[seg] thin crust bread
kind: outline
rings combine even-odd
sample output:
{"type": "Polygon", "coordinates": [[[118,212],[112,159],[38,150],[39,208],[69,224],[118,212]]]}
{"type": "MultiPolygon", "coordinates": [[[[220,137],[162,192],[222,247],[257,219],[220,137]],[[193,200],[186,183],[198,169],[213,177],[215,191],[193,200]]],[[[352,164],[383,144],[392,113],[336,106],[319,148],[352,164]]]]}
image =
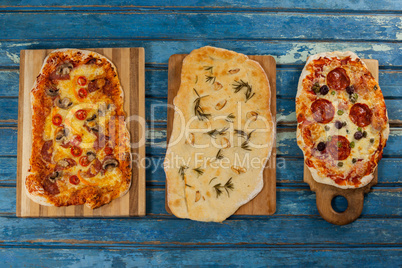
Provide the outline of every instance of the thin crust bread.
{"type": "MultiPolygon", "coordinates": [[[[344,189],[351,189],[364,187],[371,182],[374,177],[373,174],[382,156],[382,151],[386,144],[389,134],[389,130],[388,115],[385,106],[384,100],[382,96],[381,90],[377,82],[372,78],[377,84],[377,95],[378,93],[382,102],[379,105],[381,109],[385,109],[385,124],[383,124],[382,128],[378,134],[381,137],[378,150],[373,154],[364,156],[371,161],[370,173],[360,177],[359,183],[354,185],[350,184],[342,185],[338,183],[333,179],[328,176],[329,170],[318,170],[313,166],[307,165],[308,169],[309,169],[314,180],[321,183],[344,189]]],[[[335,58],[341,60],[347,58],[358,63],[359,67],[359,70],[365,70],[369,73],[366,64],[362,61],[359,58],[356,54],[350,51],[342,52],[336,51],[334,52],[326,52],[313,55],[309,57],[304,68],[303,69],[299,80],[296,98],[296,115],[303,114],[303,110],[298,102],[298,101],[306,91],[306,89],[303,84],[304,80],[313,72],[307,70],[307,66],[316,60],[324,58],[330,59],[335,58]]],[[[307,155],[308,150],[303,137],[300,120],[298,120],[297,137],[297,141],[300,148],[302,149],[305,161],[313,161],[311,155],[307,155]]]]}
{"type": "Polygon", "coordinates": [[[246,56],[232,51],[207,46],[193,51],[183,60],[180,89],[174,100],[175,111],[174,115],[173,128],[165,159],[165,170],[167,178],[167,203],[173,214],[181,218],[188,218],[200,221],[210,221],[221,222],[234,213],[242,205],[254,198],[261,190],[263,186],[262,171],[271,154],[275,132],[274,124],[270,110],[270,91],[268,79],[262,67],[256,62],[251,60],[246,56]],[[250,142],[262,148],[253,148],[250,152],[239,147],[245,139],[235,134],[235,129],[243,130],[248,134],[255,128],[265,129],[260,132],[256,131],[251,134],[250,142]],[[244,163],[237,165],[235,157],[247,156],[261,160],[258,168],[246,167],[244,163]],[[235,94],[234,86],[241,81],[249,83],[255,95],[249,99],[245,95],[245,87],[235,94]],[[203,112],[212,115],[208,120],[198,120],[195,111],[195,102],[199,96],[203,112]],[[190,160],[184,165],[171,164],[175,155],[190,160]],[[213,165],[220,162],[216,158],[219,149],[228,165],[217,167],[213,165]],[[258,119],[254,121],[246,116],[252,112],[258,113],[258,119]],[[225,130],[223,134],[217,134],[215,138],[207,133],[214,130],[219,131],[225,130]],[[234,122],[230,123],[226,120],[229,113],[235,116],[234,122]],[[199,174],[193,170],[202,167],[203,174],[199,174]],[[208,144],[208,148],[195,148],[199,146],[208,144]],[[233,190],[223,186],[233,184],[233,190]],[[180,167],[184,167],[184,173],[180,174],[180,167]],[[245,129],[246,121],[250,123],[249,127],[245,129]],[[219,195],[217,188],[223,190],[219,195]],[[202,155],[198,159],[196,154],[202,155]],[[235,171],[238,167],[242,171],[235,171]],[[223,108],[217,109],[223,104],[223,108]]]}
{"type": "MultiPolygon", "coordinates": [[[[122,109],[124,94],[122,87],[117,76],[117,68],[111,61],[104,56],[92,51],[65,48],[54,50],[46,57],[41,68],[41,70],[35,81],[31,91],[31,109],[34,118],[36,98],[38,91],[42,89],[44,85],[41,85],[43,78],[49,75],[45,70],[54,63],[50,59],[56,55],[70,56],[79,57],[83,63],[87,58],[99,59],[108,63],[115,74],[115,78],[114,82],[117,86],[119,105],[118,109],[122,109]]],[[[124,196],[129,190],[131,186],[131,169],[132,157],[130,151],[130,134],[128,130],[126,121],[124,120],[119,128],[122,133],[120,137],[119,145],[125,151],[124,155],[125,159],[121,159],[122,165],[124,171],[123,175],[125,179],[123,180],[126,184],[117,191],[102,194],[101,199],[87,196],[85,202],[75,200],[66,205],[77,205],[84,204],[90,208],[96,208],[108,203],[114,199],[124,196]]],[[[36,168],[34,162],[32,159],[36,157],[33,152],[34,145],[32,146],[31,157],[31,165],[28,171],[27,177],[23,178],[23,183],[26,195],[33,201],[41,205],[48,206],[64,206],[67,204],[61,204],[50,201],[49,195],[40,184],[35,183],[33,188],[32,185],[27,185],[27,178],[36,174],[36,168]]],[[[36,126],[33,123],[31,135],[33,144],[37,139],[34,134],[36,126]]]]}

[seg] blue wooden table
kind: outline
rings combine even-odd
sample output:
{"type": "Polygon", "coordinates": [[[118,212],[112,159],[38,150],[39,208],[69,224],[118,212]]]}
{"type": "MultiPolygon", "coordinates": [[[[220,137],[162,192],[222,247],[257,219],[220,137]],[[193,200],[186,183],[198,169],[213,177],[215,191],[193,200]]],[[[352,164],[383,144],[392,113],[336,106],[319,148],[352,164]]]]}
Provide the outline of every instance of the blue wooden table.
{"type": "MultiPolygon", "coordinates": [[[[402,139],[402,0],[358,1],[261,1],[220,0],[216,1],[169,0],[164,2],[155,0],[64,1],[48,0],[1,0],[0,8],[0,266],[56,266],[64,265],[92,267],[96,265],[121,267],[139,265],[251,265],[258,266],[305,265],[335,266],[358,265],[389,267],[402,266],[402,139]],[[132,47],[145,46],[146,60],[147,154],[147,216],[142,218],[118,219],[22,219],[15,216],[19,56],[20,49],[111,47],[132,47]],[[277,60],[277,90],[278,128],[277,213],[272,216],[233,216],[222,224],[181,220],[167,214],[164,208],[164,194],[165,178],[162,166],[166,145],[167,62],[171,54],[188,52],[205,44],[221,47],[247,54],[272,54],[277,60]],[[380,66],[380,84],[386,100],[391,126],[390,137],[379,167],[379,182],[366,197],[363,212],[360,218],[350,225],[340,227],[327,223],[319,216],[315,203],[315,195],[302,180],[303,168],[302,153],[296,145],[295,132],[295,106],[294,101],[298,78],[307,56],[315,53],[335,50],[351,50],[363,58],[378,59],[380,66]]],[[[342,209],[347,204],[337,199],[334,205],[342,209]]]]}

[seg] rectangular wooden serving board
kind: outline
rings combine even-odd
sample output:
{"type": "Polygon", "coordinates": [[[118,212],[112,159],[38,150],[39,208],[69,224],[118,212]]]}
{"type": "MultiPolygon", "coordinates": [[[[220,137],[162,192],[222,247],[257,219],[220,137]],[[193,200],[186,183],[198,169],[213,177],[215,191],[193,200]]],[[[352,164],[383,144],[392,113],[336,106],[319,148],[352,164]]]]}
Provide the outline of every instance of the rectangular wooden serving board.
{"type": "MultiPolygon", "coordinates": [[[[131,137],[131,143],[141,144],[131,149],[133,157],[132,183],[129,192],[124,196],[114,200],[109,204],[96,209],[91,209],[85,206],[53,207],[39,205],[27,197],[24,187],[24,180],[28,173],[32,144],[32,129],[30,91],[46,57],[53,49],[46,50],[22,50],[20,56],[19,114],[18,119],[18,146],[17,169],[17,209],[16,213],[18,217],[117,217],[140,216],[145,215],[145,168],[135,163],[141,163],[140,159],[145,158],[145,124],[141,125],[140,121],[126,121],[131,137]]],[[[128,116],[137,115],[145,120],[145,99],[144,48],[98,48],[96,49],[86,49],[100,54],[112,61],[117,68],[119,79],[124,92],[124,109],[128,116]]]]}
{"type": "MultiPolygon", "coordinates": [[[[263,175],[264,186],[261,192],[256,197],[246,204],[241,207],[236,211],[235,215],[272,215],[276,210],[276,140],[274,140],[274,145],[271,156],[264,170],[263,175]]],[[[179,89],[181,81],[181,71],[183,59],[188,55],[186,54],[174,54],[169,58],[168,75],[168,104],[173,106],[173,101],[179,89]]],[[[272,56],[258,55],[253,56],[249,56],[249,58],[257,62],[262,66],[268,77],[271,91],[271,102],[270,106],[273,120],[276,120],[276,61],[272,56]]],[[[174,111],[173,109],[168,109],[167,120],[167,145],[169,141],[173,125],[174,111]]],[[[165,208],[168,213],[171,213],[167,203],[167,191],[165,191],[165,208]]]]}

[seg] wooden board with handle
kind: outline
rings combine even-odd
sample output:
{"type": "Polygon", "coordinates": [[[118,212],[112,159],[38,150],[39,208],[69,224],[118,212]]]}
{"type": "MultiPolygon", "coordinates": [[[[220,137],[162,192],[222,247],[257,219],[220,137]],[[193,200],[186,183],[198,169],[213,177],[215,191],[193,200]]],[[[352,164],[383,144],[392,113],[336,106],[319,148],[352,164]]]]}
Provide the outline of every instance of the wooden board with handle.
{"type": "MultiPolygon", "coordinates": [[[[276,144],[274,139],[274,145],[271,156],[264,170],[263,175],[264,186],[261,192],[252,200],[239,208],[235,214],[236,215],[271,215],[275,213],[276,209],[276,144]]],[[[167,145],[169,141],[172,130],[174,114],[173,105],[173,101],[179,89],[181,81],[181,71],[183,59],[188,55],[186,54],[174,54],[169,58],[168,75],[168,103],[169,105],[167,117],[167,145]]],[[[255,56],[249,56],[249,58],[258,62],[263,67],[269,79],[271,94],[271,101],[270,106],[273,120],[275,120],[276,116],[276,60],[271,56],[267,56],[257,55],[255,56]]],[[[165,208],[168,213],[171,213],[167,203],[167,189],[165,192],[165,208]]],[[[167,181],[166,183],[166,190],[167,188],[167,181]]]]}
{"type": "MultiPolygon", "coordinates": [[[[304,163],[304,182],[308,183],[312,191],[316,192],[316,202],[317,208],[321,216],[327,221],[334,224],[341,225],[349,224],[354,221],[360,216],[363,209],[364,201],[364,194],[369,192],[371,187],[377,184],[378,178],[378,169],[375,170],[374,177],[372,181],[367,185],[361,188],[355,189],[342,189],[337,187],[316,182],[312,177],[308,167],[304,163]],[[348,205],[345,211],[341,212],[336,212],[333,208],[331,202],[337,196],[342,196],[348,201],[348,205]]],[[[363,60],[374,77],[378,82],[378,60],[365,59],[363,60]]]]}
{"type": "Polygon", "coordinates": [[[112,217],[141,216],[145,215],[145,168],[139,165],[141,159],[145,158],[145,99],[144,48],[99,48],[97,49],[86,49],[99,53],[112,61],[117,68],[119,78],[124,94],[124,109],[128,117],[134,115],[138,116],[139,120],[126,120],[131,137],[131,144],[139,144],[131,149],[133,157],[132,183],[129,192],[124,196],[114,200],[108,204],[96,209],[91,209],[83,205],[79,206],[60,207],[42,206],[32,201],[27,197],[24,187],[24,180],[28,173],[32,144],[32,129],[30,91],[46,57],[52,50],[22,50],[20,56],[20,77],[18,123],[18,146],[17,169],[17,204],[16,213],[18,217],[112,217]]]}

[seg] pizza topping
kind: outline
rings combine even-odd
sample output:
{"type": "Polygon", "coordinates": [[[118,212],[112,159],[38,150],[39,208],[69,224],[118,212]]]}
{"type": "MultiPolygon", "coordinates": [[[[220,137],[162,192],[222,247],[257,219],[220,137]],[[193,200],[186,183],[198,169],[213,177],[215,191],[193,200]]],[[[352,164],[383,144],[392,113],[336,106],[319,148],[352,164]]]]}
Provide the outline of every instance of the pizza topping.
{"type": "Polygon", "coordinates": [[[337,113],[339,115],[343,115],[344,111],[342,110],[338,110],[337,113]]]}
{"type": "Polygon", "coordinates": [[[66,140],[66,136],[67,136],[69,131],[67,130],[69,129],[61,127],[56,130],[55,138],[56,142],[61,143],[62,143],[66,140]]]}
{"type": "Polygon", "coordinates": [[[91,161],[90,162],[87,156],[82,156],[79,160],[80,165],[83,166],[87,166],[89,165],[91,161]]]}
{"type": "Polygon", "coordinates": [[[74,175],[69,178],[69,182],[74,185],[78,185],[80,182],[80,178],[79,180],[78,176],[74,175]]]}
{"type": "Polygon", "coordinates": [[[222,100],[216,104],[215,108],[216,110],[220,110],[225,106],[227,102],[225,98],[224,100],[222,100]]]}
{"type": "Polygon", "coordinates": [[[72,106],[73,103],[72,102],[70,99],[71,98],[66,97],[61,100],[58,96],[54,101],[54,104],[58,107],[62,109],[67,109],[72,106]]]}
{"type": "Polygon", "coordinates": [[[350,147],[353,148],[355,147],[355,142],[353,140],[350,144],[350,147]]]}
{"type": "Polygon", "coordinates": [[[72,69],[73,69],[73,65],[71,63],[67,62],[64,63],[57,66],[55,71],[54,72],[50,74],[49,78],[52,80],[66,80],[70,79],[70,77],[69,75],[72,69]]]}
{"type": "Polygon", "coordinates": [[[43,182],[43,187],[45,191],[52,195],[56,195],[60,193],[56,180],[56,179],[62,174],[56,171],[49,175],[48,176],[43,182]]]}
{"type": "Polygon", "coordinates": [[[51,160],[52,155],[53,151],[53,141],[51,140],[47,140],[42,147],[41,151],[41,155],[44,161],[45,160],[46,162],[50,162],[51,160]]]}
{"type": "Polygon", "coordinates": [[[87,178],[91,178],[95,176],[99,173],[102,168],[102,163],[97,159],[95,159],[95,160],[88,169],[88,170],[81,173],[81,176],[87,178]]]}
{"type": "Polygon", "coordinates": [[[361,140],[359,139],[363,138],[363,133],[361,131],[357,131],[356,133],[355,131],[354,138],[357,140],[361,140]]]}
{"type": "Polygon", "coordinates": [[[356,102],[358,98],[358,94],[356,93],[354,93],[350,95],[350,100],[353,104],[354,103],[356,102]]]}
{"type": "Polygon", "coordinates": [[[318,82],[317,82],[315,83],[314,83],[312,87],[312,92],[313,90],[316,94],[320,92],[320,86],[318,82]]]}
{"type": "Polygon", "coordinates": [[[346,73],[345,69],[339,67],[335,69],[328,73],[327,78],[327,83],[330,88],[337,90],[342,90],[349,86],[350,82],[350,80],[347,74],[346,73]]]}
{"type": "Polygon", "coordinates": [[[351,151],[350,144],[347,138],[343,136],[337,135],[333,136],[332,136],[331,140],[328,142],[327,149],[330,155],[336,160],[344,160],[349,156],[351,151]]]}
{"type": "Polygon", "coordinates": [[[361,103],[355,103],[350,110],[349,116],[352,122],[356,124],[356,125],[360,127],[364,127],[370,124],[371,123],[372,113],[371,109],[365,104],[361,103]]]}
{"type": "Polygon", "coordinates": [[[81,148],[77,146],[73,146],[71,149],[71,154],[76,157],[78,157],[82,154],[82,150],[81,148]]]}
{"type": "Polygon", "coordinates": [[[48,96],[53,97],[58,96],[59,94],[59,89],[55,87],[57,86],[54,85],[50,85],[52,86],[46,87],[45,91],[48,96]]]}
{"type": "Polygon", "coordinates": [[[228,71],[230,74],[235,74],[239,72],[241,70],[238,68],[234,69],[232,69],[228,71]]]}
{"type": "Polygon", "coordinates": [[[374,143],[375,139],[373,138],[371,138],[370,141],[370,143],[374,143]]]}
{"type": "Polygon", "coordinates": [[[351,95],[352,94],[354,93],[354,86],[352,85],[347,87],[346,88],[346,92],[351,95]]]}
{"type": "Polygon", "coordinates": [[[326,147],[326,144],[324,142],[320,142],[319,144],[318,142],[317,149],[319,151],[324,151],[326,147]]]}
{"type": "Polygon", "coordinates": [[[79,110],[75,112],[75,116],[77,119],[82,120],[86,119],[87,115],[87,111],[82,109],[79,110]]]}
{"type": "Polygon", "coordinates": [[[323,85],[322,87],[321,85],[320,92],[321,95],[326,95],[329,91],[329,87],[327,85],[323,85]]]}
{"type": "Polygon", "coordinates": [[[102,165],[103,170],[106,170],[110,168],[114,168],[118,166],[118,164],[119,164],[117,160],[113,158],[107,158],[109,159],[105,159],[102,165]]]}
{"type": "Polygon", "coordinates": [[[338,162],[338,167],[343,167],[343,162],[338,162]]]}
{"type": "Polygon", "coordinates": [[[85,120],[88,122],[90,122],[96,119],[98,117],[96,116],[98,115],[94,114],[85,120]]]}
{"type": "Polygon", "coordinates": [[[92,151],[88,151],[86,154],[87,157],[89,162],[91,162],[96,159],[96,153],[92,151]]]}
{"type": "Polygon", "coordinates": [[[87,97],[88,93],[88,91],[84,88],[80,88],[78,91],[78,97],[81,99],[83,99],[87,97]]]}
{"type": "Polygon", "coordinates": [[[103,78],[98,78],[100,79],[93,80],[89,82],[88,87],[88,92],[91,93],[100,89],[106,84],[106,80],[103,78]]]}
{"type": "Polygon", "coordinates": [[[113,148],[112,148],[108,146],[106,146],[104,150],[105,154],[108,155],[112,155],[113,153],[113,148]]]}
{"type": "Polygon", "coordinates": [[[313,118],[319,123],[323,123],[324,124],[329,123],[333,119],[335,111],[335,109],[331,102],[325,99],[317,99],[311,106],[311,110],[313,114],[313,118]]]}
{"type": "Polygon", "coordinates": [[[70,140],[70,145],[72,146],[76,146],[80,145],[80,144],[82,141],[82,137],[79,135],[75,135],[71,141],[70,140]]]}
{"type": "Polygon", "coordinates": [[[335,120],[335,126],[337,129],[341,129],[343,127],[343,123],[337,120],[336,122],[335,120]]]}
{"type": "Polygon", "coordinates": [[[325,125],[324,129],[327,131],[329,131],[330,130],[330,126],[329,125],[325,125]]]}
{"type": "Polygon", "coordinates": [[[87,84],[87,80],[85,76],[80,76],[79,78],[78,76],[77,83],[77,84],[81,86],[85,86],[87,84]]]}
{"type": "Polygon", "coordinates": [[[114,104],[108,104],[107,106],[103,104],[101,105],[100,105],[98,110],[99,116],[105,116],[108,111],[112,111],[117,108],[116,107],[114,104]]]}
{"type": "Polygon", "coordinates": [[[54,115],[52,119],[52,123],[57,126],[59,126],[62,122],[62,116],[59,114],[55,114],[57,115],[54,115]]]}
{"type": "Polygon", "coordinates": [[[214,85],[214,90],[217,91],[223,88],[223,85],[221,83],[217,82],[215,82],[214,85]]]}
{"type": "Polygon", "coordinates": [[[66,169],[77,165],[76,161],[74,159],[70,158],[66,158],[59,160],[56,165],[55,170],[58,171],[66,169]]]}

